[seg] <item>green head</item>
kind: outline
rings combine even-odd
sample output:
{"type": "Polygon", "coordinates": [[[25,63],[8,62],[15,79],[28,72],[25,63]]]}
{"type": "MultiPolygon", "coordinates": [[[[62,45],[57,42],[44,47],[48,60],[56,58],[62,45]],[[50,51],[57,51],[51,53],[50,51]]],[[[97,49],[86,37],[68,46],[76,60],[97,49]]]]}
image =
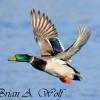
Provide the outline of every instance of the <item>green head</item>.
{"type": "Polygon", "coordinates": [[[30,62],[33,58],[34,57],[27,54],[17,54],[13,57],[8,59],[8,61],[12,61],[25,62],[30,62]]]}

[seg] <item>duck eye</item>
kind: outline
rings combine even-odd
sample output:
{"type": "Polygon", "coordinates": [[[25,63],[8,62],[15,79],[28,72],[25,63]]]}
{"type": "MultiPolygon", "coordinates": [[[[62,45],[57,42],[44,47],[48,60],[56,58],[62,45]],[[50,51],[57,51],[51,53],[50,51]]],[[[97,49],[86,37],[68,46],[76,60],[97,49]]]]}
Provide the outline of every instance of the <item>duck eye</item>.
{"type": "Polygon", "coordinates": [[[26,54],[26,57],[29,58],[29,55],[26,54]]]}

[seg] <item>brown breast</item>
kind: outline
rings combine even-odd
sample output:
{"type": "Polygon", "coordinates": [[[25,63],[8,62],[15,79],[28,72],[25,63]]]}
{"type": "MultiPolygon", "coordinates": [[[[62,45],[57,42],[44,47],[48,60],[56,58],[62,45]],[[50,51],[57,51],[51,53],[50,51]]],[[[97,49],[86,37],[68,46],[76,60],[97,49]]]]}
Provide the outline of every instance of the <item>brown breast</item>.
{"type": "Polygon", "coordinates": [[[34,56],[34,60],[35,61],[31,62],[31,65],[35,68],[39,70],[44,71],[47,63],[46,60],[35,57],[34,56]]]}

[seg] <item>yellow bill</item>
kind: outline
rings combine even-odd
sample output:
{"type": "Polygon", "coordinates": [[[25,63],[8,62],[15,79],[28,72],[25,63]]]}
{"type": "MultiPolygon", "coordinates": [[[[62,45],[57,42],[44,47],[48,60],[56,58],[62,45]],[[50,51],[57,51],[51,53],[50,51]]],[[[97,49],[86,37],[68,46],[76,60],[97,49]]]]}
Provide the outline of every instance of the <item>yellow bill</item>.
{"type": "Polygon", "coordinates": [[[16,61],[16,57],[11,57],[13,58],[9,58],[8,61],[16,61]]]}

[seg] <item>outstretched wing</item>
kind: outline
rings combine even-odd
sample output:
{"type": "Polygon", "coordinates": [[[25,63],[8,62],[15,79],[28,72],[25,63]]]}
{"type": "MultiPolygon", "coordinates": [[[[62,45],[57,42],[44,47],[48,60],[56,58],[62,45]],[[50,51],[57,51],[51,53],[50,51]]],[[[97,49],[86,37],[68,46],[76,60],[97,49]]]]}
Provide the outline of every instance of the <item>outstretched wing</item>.
{"type": "Polygon", "coordinates": [[[75,42],[67,49],[63,52],[58,54],[59,55],[54,56],[54,58],[61,59],[67,61],[68,60],[82,48],[87,42],[90,36],[90,32],[88,30],[87,31],[85,27],[83,27],[79,29],[79,35],[75,42]]]}
{"type": "Polygon", "coordinates": [[[55,27],[54,28],[54,24],[52,24],[51,20],[47,17],[49,16],[45,16],[44,12],[42,15],[39,10],[37,13],[34,9],[31,11],[31,16],[32,26],[34,34],[34,37],[36,41],[39,45],[41,52],[41,56],[51,56],[63,51],[63,49],[60,42],[59,43],[58,34],[55,27]]]}

